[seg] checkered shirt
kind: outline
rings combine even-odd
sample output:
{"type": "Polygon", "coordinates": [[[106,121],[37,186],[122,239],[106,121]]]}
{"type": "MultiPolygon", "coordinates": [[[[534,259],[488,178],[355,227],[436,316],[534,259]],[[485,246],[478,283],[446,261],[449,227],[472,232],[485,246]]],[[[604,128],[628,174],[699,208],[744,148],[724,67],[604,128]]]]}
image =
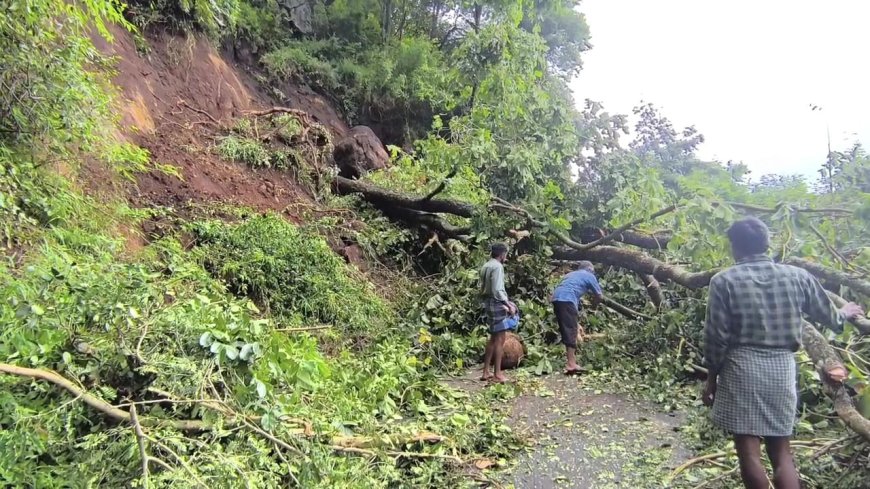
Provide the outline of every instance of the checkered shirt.
{"type": "Polygon", "coordinates": [[[775,263],[766,255],[754,255],[741,260],[735,265],[715,275],[710,282],[704,341],[705,362],[712,373],[719,372],[730,349],[745,346],[796,351],[801,347],[801,323],[803,313],[816,322],[826,324],[838,331],[842,329],[843,319],[826,294],[820,283],[807,271],[793,266],[775,263]]]}

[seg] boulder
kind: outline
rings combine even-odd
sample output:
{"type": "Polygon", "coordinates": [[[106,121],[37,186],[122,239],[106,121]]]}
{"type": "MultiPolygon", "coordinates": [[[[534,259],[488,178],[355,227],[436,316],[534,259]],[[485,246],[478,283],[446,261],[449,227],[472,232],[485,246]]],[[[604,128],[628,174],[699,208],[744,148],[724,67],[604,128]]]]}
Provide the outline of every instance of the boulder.
{"type": "Polygon", "coordinates": [[[313,33],[312,16],[312,2],[309,0],[279,0],[278,5],[284,12],[291,27],[301,34],[305,35],[313,33]]]}
{"type": "Polygon", "coordinates": [[[517,367],[523,359],[525,352],[524,346],[519,336],[515,333],[509,332],[507,335],[504,346],[504,352],[502,360],[502,368],[507,369],[512,369],[517,367]]]}
{"type": "Polygon", "coordinates": [[[348,178],[357,178],[369,171],[386,168],[389,163],[389,156],[383,144],[370,128],[366,126],[356,126],[351,129],[347,136],[340,140],[335,145],[333,155],[341,176],[348,178]]]}

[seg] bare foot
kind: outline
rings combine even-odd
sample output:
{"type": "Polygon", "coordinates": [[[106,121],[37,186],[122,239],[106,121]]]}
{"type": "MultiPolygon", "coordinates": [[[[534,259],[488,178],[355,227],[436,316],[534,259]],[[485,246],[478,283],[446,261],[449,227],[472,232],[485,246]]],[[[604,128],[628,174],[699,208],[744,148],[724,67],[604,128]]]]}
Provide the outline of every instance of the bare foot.
{"type": "Polygon", "coordinates": [[[487,372],[483,372],[482,375],[479,380],[483,381],[487,381],[491,379],[493,376],[491,373],[487,372]]]}
{"type": "Polygon", "coordinates": [[[492,376],[490,380],[494,383],[498,384],[502,384],[508,382],[509,380],[507,377],[503,376],[492,376]]]}

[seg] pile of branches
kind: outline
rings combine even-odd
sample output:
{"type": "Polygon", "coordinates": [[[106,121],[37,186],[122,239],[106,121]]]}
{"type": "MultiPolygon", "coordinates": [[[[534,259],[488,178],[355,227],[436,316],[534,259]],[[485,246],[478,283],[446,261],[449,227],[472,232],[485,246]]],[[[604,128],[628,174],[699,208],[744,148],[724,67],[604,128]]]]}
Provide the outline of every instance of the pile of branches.
{"type": "MultiPolygon", "coordinates": [[[[671,282],[689,289],[706,288],[719,269],[692,271],[681,265],[664,262],[649,252],[665,249],[671,236],[667,234],[645,234],[632,230],[641,224],[676,211],[678,206],[672,205],[616,229],[611,230],[588,242],[581,242],[547,224],[525,209],[494,196],[485,210],[462,201],[436,198],[446,185],[446,180],[426,195],[421,197],[393,191],[367,183],[338,177],[333,184],[335,190],[342,194],[357,194],[388,216],[407,225],[425,228],[445,239],[468,239],[472,230],[450,224],[444,219],[445,214],[469,218],[480,212],[506,213],[521,217],[526,222],[522,232],[513,231],[513,236],[521,239],[533,232],[548,233],[558,244],[553,249],[553,260],[572,262],[583,260],[614,267],[639,275],[656,307],[661,305],[661,283],[671,282]]],[[[804,345],[824,384],[826,394],[832,399],[836,411],[845,424],[866,440],[870,442],[870,421],[856,409],[846,386],[831,381],[825,373],[830,366],[842,364],[839,355],[814,325],[805,322],[803,333],[804,345]]],[[[832,291],[844,286],[861,296],[870,297],[870,282],[862,277],[840,271],[800,258],[787,258],[783,262],[805,269],[818,278],[828,289],[829,297],[836,306],[842,306],[847,301],[832,291]]],[[[716,206],[727,205],[752,214],[774,214],[781,207],[769,208],[740,203],[716,202],[716,206]]],[[[791,212],[836,215],[848,215],[850,210],[835,208],[827,209],[791,208],[791,212]]],[[[852,321],[861,334],[870,334],[870,318],[860,317],[852,321]]],[[[630,317],[645,318],[641,313],[614,304],[616,310],[630,317]]]]}

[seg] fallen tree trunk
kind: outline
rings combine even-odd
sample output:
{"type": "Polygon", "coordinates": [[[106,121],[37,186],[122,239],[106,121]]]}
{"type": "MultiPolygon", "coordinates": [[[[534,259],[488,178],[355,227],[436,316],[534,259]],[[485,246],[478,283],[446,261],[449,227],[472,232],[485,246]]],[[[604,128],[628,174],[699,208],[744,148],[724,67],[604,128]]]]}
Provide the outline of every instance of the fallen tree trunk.
{"type": "Polygon", "coordinates": [[[718,271],[717,269],[699,272],[692,272],[678,265],[669,264],[656,259],[644,253],[629,249],[610,246],[600,246],[591,249],[581,250],[564,247],[554,248],[553,258],[559,260],[573,261],[586,260],[602,264],[614,266],[642,274],[650,275],[660,281],[670,281],[691,289],[698,289],[707,286],[710,280],[718,271]]]}
{"type": "Polygon", "coordinates": [[[461,240],[467,239],[471,232],[470,228],[466,227],[455,226],[444,219],[435,214],[402,207],[384,206],[381,210],[387,217],[404,222],[413,226],[421,226],[437,232],[448,238],[460,239],[461,240]]]}
{"type": "Polygon", "coordinates": [[[811,324],[805,321],[803,325],[802,338],[804,346],[822,380],[825,392],[833,401],[835,411],[847,426],[860,435],[866,440],[870,442],[870,419],[865,418],[855,407],[849,394],[843,384],[834,382],[828,377],[827,372],[831,367],[842,366],[842,362],[838,355],[819,331],[811,324]]]}
{"type": "Polygon", "coordinates": [[[353,194],[361,194],[365,200],[380,208],[387,207],[397,207],[432,213],[447,213],[462,217],[470,217],[475,213],[474,205],[460,201],[414,196],[393,191],[359,181],[337,176],[333,183],[335,190],[342,195],[353,194]]]}

